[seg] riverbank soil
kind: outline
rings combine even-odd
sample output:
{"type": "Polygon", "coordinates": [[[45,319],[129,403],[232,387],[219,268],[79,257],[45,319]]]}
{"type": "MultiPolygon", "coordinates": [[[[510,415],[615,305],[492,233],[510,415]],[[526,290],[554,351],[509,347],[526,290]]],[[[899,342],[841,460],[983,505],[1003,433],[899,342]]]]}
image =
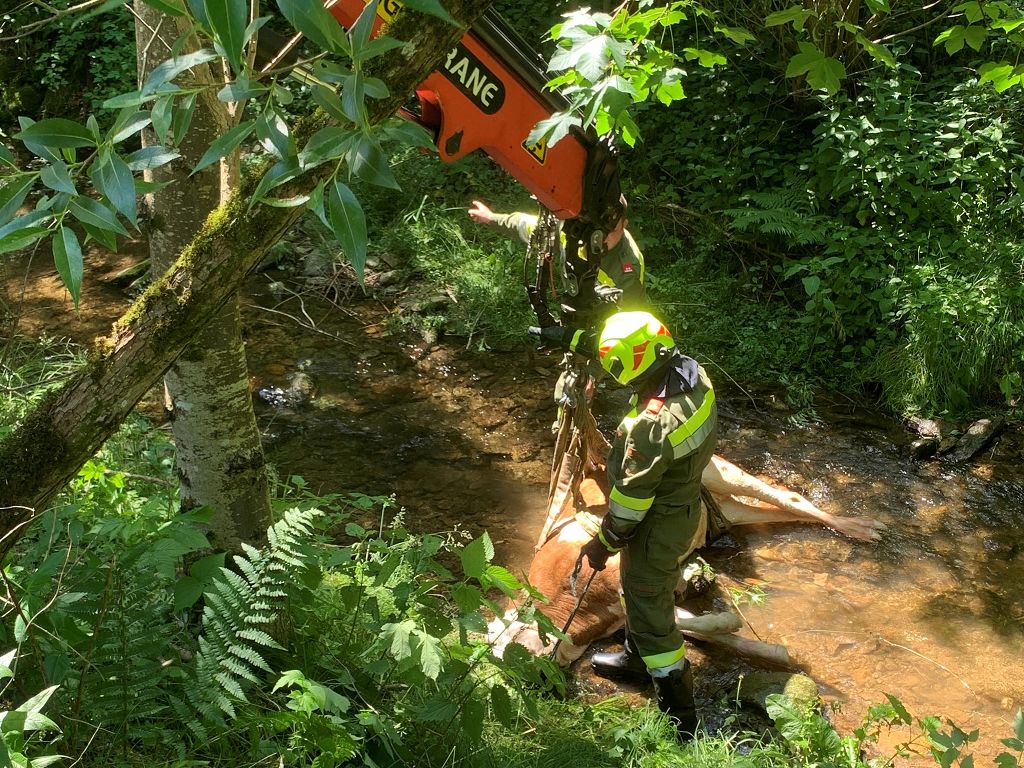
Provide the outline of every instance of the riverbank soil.
{"type": "MultiPolygon", "coordinates": [[[[727,374],[711,367],[721,410],[719,453],[748,471],[799,491],[830,513],[875,517],[889,526],[879,544],[852,541],[817,526],[792,524],[736,529],[703,555],[719,575],[712,604],[724,608],[736,596],[748,625],[742,634],[787,646],[798,670],[816,680],[837,727],[845,734],[860,725],[869,706],[893,693],[916,716],[940,714],[966,730],[980,729],[981,737],[971,750],[985,764],[1003,749],[997,740],[1011,736],[1012,715],[1024,704],[1024,599],[1018,586],[1024,567],[1024,437],[1015,427],[969,464],[912,460],[906,451],[914,436],[901,425],[838,397],[818,399],[812,413],[793,413],[778,390],[742,391],[729,386],[727,374]]],[[[474,537],[486,529],[495,543],[498,562],[525,574],[543,517],[552,445],[553,389],[559,358],[532,350],[474,351],[461,338],[428,339],[400,330],[402,284],[365,292],[343,271],[312,283],[286,272],[256,274],[245,284],[242,300],[253,395],[269,461],[281,479],[300,474],[314,491],[393,495],[408,527],[421,532],[463,531],[474,537]]],[[[139,258],[137,243],[118,256],[89,251],[81,312],[74,313],[47,255],[5,266],[3,307],[23,335],[65,335],[82,344],[106,330],[129,301],[120,288],[101,281],[139,258]]],[[[721,724],[747,665],[694,643],[690,650],[702,714],[711,728],[721,724]]],[[[622,394],[606,388],[596,396],[602,427],[614,426],[622,394]]],[[[579,666],[580,686],[588,697],[624,690],[587,674],[586,656],[579,666]]],[[[888,756],[909,733],[884,734],[877,753],[888,756]]]]}

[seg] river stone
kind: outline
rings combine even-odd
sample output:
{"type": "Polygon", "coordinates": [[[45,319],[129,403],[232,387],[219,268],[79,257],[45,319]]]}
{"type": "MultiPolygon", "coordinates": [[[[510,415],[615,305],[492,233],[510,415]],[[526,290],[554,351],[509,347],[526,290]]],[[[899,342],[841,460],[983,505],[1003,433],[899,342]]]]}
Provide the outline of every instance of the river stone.
{"type": "Polygon", "coordinates": [[[1002,418],[991,419],[982,419],[974,422],[963,436],[959,440],[950,458],[956,462],[963,462],[971,459],[986,448],[995,437],[1002,431],[1004,424],[1002,418]]]}
{"type": "Polygon", "coordinates": [[[909,446],[908,452],[911,457],[918,460],[930,458],[935,455],[939,447],[940,442],[938,437],[924,437],[913,441],[909,446]]]}
{"type": "Polygon", "coordinates": [[[744,676],[740,686],[739,697],[741,702],[755,706],[766,712],[766,699],[770,694],[785,694],[799,707],[818,707],[820,699],[816,683],[807,675],[784,672],[757,671],[744,676]]]}

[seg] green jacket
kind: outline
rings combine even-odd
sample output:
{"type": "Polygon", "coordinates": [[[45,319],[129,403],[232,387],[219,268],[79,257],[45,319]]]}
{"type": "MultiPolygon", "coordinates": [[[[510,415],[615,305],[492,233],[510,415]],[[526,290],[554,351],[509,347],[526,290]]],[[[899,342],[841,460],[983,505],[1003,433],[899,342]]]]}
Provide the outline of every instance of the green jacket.
{"type": "Polygon", "coordinates": [[[701,475],[712,454],[717,436],[717,411],[714,390],[705,371],[701,366],[697,385],[693,390],[663,399],[651,399],[639,411],[636,394],[631,401],[631,409],[620,423],[607,460],[608,475],[611,487],[609,513],[612,532],[619,537],[628,537],[642,520],[650,513],[670,512],[673,508],[689,506],[699,500],[701,475]]]}
{"type": "MultiPolygon", "coordinates": [[[[616,304],[616,308],[622,310],[648,309],[645,290],[645,267],[643,255],[629,232],[625,231],[619,243],[602,255],[597,271],[596,279],[598,284],[616,288],[623,292],[616,304]]],[[[509,214],[496,214],[492,224],[511,237],[517,237],[527,244],[537,223],[537,217],[528,213],[517,212],[509,214]]],[[[560,232],[561,252],[559,262],[561,266],[559,292],[564,295],[575,296],[580,292],[568,271],[565,255],[565,234],[560,232]]]]}

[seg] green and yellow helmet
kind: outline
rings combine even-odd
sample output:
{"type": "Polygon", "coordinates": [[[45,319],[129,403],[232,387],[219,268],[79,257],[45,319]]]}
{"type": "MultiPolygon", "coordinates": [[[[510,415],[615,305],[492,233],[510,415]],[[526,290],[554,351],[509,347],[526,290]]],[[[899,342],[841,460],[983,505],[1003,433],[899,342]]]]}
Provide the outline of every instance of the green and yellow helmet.
{"type": "Polygon", "coordinates": [[[601,331],[598,344],[598,353],[602,367],[622,384],[627,384],[648,372],[661,358],[661,350],[675,348],[674,339],[662,322],[648,312],[632,311],[615,313],[605,323],[601,331]]]}

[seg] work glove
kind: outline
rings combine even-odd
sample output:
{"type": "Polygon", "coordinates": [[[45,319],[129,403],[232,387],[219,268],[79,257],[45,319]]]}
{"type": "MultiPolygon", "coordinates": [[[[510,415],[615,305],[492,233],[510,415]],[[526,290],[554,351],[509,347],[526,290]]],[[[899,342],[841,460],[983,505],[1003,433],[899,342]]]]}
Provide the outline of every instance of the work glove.
{"type": "Polygon", "coordinates": [[[539,327],[531,326],[527,331],[532,335],[539,337],[543,347],[556,347],[568,351],[572,351],[591,359],[597,356],[597,334],[593,332],[581,332],[575,328],[564,326],[539,327]]]}
{"type": "Polygon", "coordinates": [[[602,284],[597,284],[594,289],[595,295],[599,301],[606,303],[614,304],[618,303],[623,293],[622,289],[602,284]]]}
{"type": "Polygon", "coordinates": [[[614,553],[608,549],[598,536],[595,536],[580,548],[581,556],[585,557],[591,568],[595,571],[600,571],[605,569],[608,560],[614,553]]]}
{"type": "Polygon", "coordinates": [[[529,326],[528,333],[539,338],[543,347],[564,347],[565,331],[567,330],[561,326],[551,326],[545,327],[529,326]]]}
{"type": "Polygon", "coordinates": [[[581,556],[585,557],[593,570],[598,571],[605,569],[608,558],[622,550],[628,541],[628,537],[620,536],[612,530],[609,516],[605,515],[602,521],[600,531],[581,548],[581,556]]]}

